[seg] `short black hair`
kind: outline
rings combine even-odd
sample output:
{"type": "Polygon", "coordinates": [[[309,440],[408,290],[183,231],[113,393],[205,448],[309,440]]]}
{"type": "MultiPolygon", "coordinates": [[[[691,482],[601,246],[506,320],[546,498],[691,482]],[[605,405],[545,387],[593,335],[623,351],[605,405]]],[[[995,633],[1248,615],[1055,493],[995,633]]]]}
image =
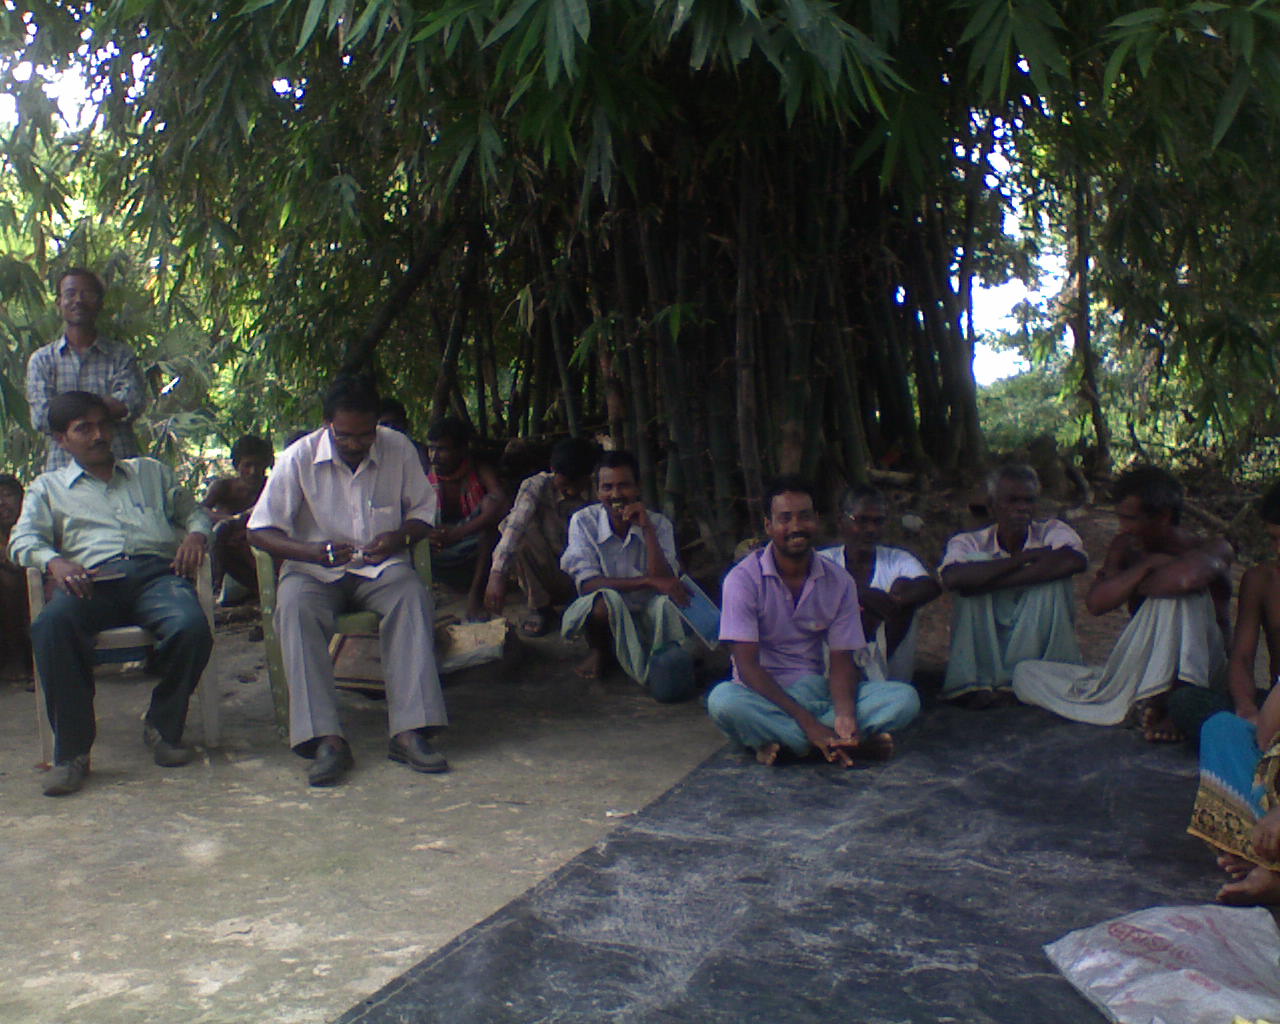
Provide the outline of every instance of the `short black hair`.
{"type": "Polygon", "coordinates": [[[390,417],[408,423],[408,411],[403,402],[393,397],[383,397],[379,413],[379,419],[390,417]]]}
{"type": "Polygon", "coordinates": [[[598,484],[599,470],[606,469],[629,468],[636,483],[640,481],[639,463],[634,454],[626,450],[604,451],[600,456],[595,466],[594,474],[598,484]]]}
{"type": "Polygon", "coordinates": [[[22,484],[17,477],[10,474],[0,474],[0,491],[7,490],[11,492],[15,492],[20,498],[24,493],[24,489],[22,484]]]}
{"type": "Polygon", "coordinates": [[[997,467],[989,474],[986,483],[986,489],[988,500],[994,502],[999,484],[1006,481],[1017,483],[1026,483],[1034,488],[1038,497],[1041,489],[1041,485],[1038,475],[1032,466],[1019,463],[1007,463],[997,467]]]}
{"type": "Polygon", "coordinates": [[[55,296],[60,298],[62,282],[69,277],[81,277],[91,280],[95,286],[100,299],[105,297],[105,287],[102,280],[95,272],[84,267],[74,266],[62,271],[55,280],[55,296]]]}
{"type": "Polygon", "coordinates": [[[807,494],[817,509],[817,496],[815,487],[805,478],[797,474],[784,474],[775,477],[768,483],[762,497],[763,510],[767,519],[772,517],[772,502],[777,495],[791,492],[807,494]]]}
{"type": "Polygon", "coordinates": [[[243,435],[233,445],[230,452],[231,461],[234,467],[245,457],[259,457],[269,464],[274,463],[274,449],[270,442],[260,437],[249,435],[243,435]]]}
{"type": "Polygon", "coordinates": [[[65,433],[73,421],[83,418],[93,409],[100,409],[109,416],[109,409],[101,396],[86,391],[68,391],[55,396],[50,400],[47,412],[47,419],[50,433],[55,434],[65,433]]]}
{"type": "Polygon", "coordinates": [[[1153,465],[1142,465],[1127,470],[1117,479],[1113,488],[1113,501],[1118,504],[1130,497],[1137,497],[1144,515],[1154,516],[1166,511],[1170,513],[1170,522],[1175,525],[1180,521],[1184,499],[1184,487],[1169,471],[1153,465]]]}
{"type": "Polygon", "coordinates": [[[325,397],[323,405],[323,415],[326,422],[331,421],[338,411],[344,411],[378,416],[381,406],[381,401],[375,384],[371,377],[360,375],[343,375],[335,379],[325,397]]]}
{"type": "Polygon", "coordinates": [[[447,441],[462,447],[469,445],[474,436],[474,432],[470,424],[458,417],[452,416],[445,416],[432,423],[427,432],[427,441],[447,441]]]}
{"type": "Polygon", "coordinates": [[[580,479],[591,473],[601,454],[598,445],[591,441],[583,438],[567,438],[556,443],[551,450],[549,463],[551,471],[562,475],[572,480],[580,479]]]}
{"type": "Polygon", "coordinates": [[[1258,502],[1258,511],[1260,516],[1265,523],[1273,525],[1280,525],[1280,481],[1276,481],[1264,494],[1258,502]]]}
{"type": "Polygon", "coordinates": [[[845,514],[850,514],[858,505],[869,501],[877,503],[883,506],[887,504],[884,494],[874,486],[864,483],[854,483],[845,490],[840,500],[840,511],[845,514]]]}

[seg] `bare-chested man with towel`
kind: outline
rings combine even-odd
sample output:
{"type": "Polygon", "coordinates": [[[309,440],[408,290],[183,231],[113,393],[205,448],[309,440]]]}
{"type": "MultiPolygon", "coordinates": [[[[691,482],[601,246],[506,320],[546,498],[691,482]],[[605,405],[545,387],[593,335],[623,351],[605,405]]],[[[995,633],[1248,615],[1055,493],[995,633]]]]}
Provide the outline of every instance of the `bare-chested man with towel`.
{"type": "Polygon", "coordinates": [[[1183,486],[1169,473],[1151,465],[1130,469],[1119,478],[1113,491],[1120,530],[1108,549],[1105,562],[1088,592],[1085,605],[1096,616],[1126,605],[1132,616],[1104,667],[1093,669],[1047,661],[1024,661],[1014,672],[1014,691],[1020,699],[1078,721],[1104,725],[1120,724],[1136,705],[1141,705],[1141,723],[1146,739],[1153,742],[1177,741],[1184,737],[1169,718],[1170,692],[1186,685],[1207,688],[1223,686],[1230,586],[1228,571],[1234,553],[1224,538],[1199,536],[1181,525],[1183,486]]]}

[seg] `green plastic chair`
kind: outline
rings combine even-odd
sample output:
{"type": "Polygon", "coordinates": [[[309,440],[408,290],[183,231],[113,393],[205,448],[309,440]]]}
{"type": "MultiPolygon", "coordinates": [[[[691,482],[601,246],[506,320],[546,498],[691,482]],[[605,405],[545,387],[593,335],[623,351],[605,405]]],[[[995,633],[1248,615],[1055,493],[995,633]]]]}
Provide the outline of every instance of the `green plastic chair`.
{"type": "MultiPolygon", "coordinates": [[[[287,734],[289,715],[289,695],[280,642],[275,629],[274,618],[277,602],[277,572],[273,558],[261,550],[254,548],[254,555],[265,647],[268,678],[278,730],[282,736],[287,734]]],[[[366,610],[340,614],[335,621],[335,632],[330,644],[330,654],[335,655],[343,636],[362,635],[375,635],[379,632],[380,616],[375,612],[366,610]]],[[[432,583],[430,540],[424,538],[413,546],[411,553],[414,566],[424,585],[430,590],[432,583]]],[[[366,692],[378,686],[371,680],[352,687],[339,682],[338,686],[366,692]]]]}

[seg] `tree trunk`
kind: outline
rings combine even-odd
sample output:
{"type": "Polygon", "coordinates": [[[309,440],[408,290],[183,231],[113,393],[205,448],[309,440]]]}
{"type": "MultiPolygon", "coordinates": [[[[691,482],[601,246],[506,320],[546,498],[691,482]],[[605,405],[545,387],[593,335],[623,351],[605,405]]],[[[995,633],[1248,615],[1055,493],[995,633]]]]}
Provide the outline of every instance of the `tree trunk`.
{"type": "Polygon", "coordinates": [[[436,419],[447,414],[450,392],[457,386],[458,362],[465,337],[469,314],[475,305],[478,275],[482,262],[485,236],[483,226],[473,220],[469,226],[467,244],[463,268],[457,288],[457,292],[432,398],[432,418],[436,419]]]}
{"type": "Polygon", "coordinates": [[[737,285],[735,295],[735,359],[737,375],[737,430],[748,517],[753,524],[761,523],[764,513],[762,501],[764,487],[757,433],[758,410],[756,386],[757,330],[757,311],[753,304],[757,250],[758,185],[751,156],[741,152],[739,170],[739,201],[737,231],[737,285]]]}
{"type": "Polygon", "coordinates": [[[373,357],[377,346],[399,314],[407,308],[410,298],[435,270],[453,232],[453,221],[445,221],[426,232],[422,245],[414,255],[407,271],[361,335],[348,343],[339,371],[343,374],[367,373],[371,369],[373,357]]]}
{"type": "Polygon", "coordinates": [[[630,386],[627,391],[635,441],[632,449],[640,468],[640,485],[644,501],[651,506],[657,504],[658,492],[654,463],[648,436],[650,421],[646,369],[641,356],[637,326],[637,309],[633,294],[631,270],[625,255],[633,248],[620,216],[614,223],[613,244],[615,278],[622,325],[623,349],[630,386]]]}
{"type": "Polygon", "coordinates": [[[559,289],[553,275],[553,270],[544,228],[534,230],[544,285],[544,312],[548,322],[551,346],[560,384],[566,425],[570,436],[579,436],[580,421],[577,409],[577,395],[569,364],[569,359],[561,329],[561,303],[559,299],[559,289]]]}
{"type": "Polygon", "coordinates": [[[1097,454],[1090,469],[1095,477],[1110,474],[1112,460],[1111,451],[1111,432],[1102,406],[1098,385],[1098,358],[1092,345],[1090,303],[1089,268],[1091,257],[1091,241],[1090,222],[1092,206],[1088,185],[1082,172],[1075,173],[1072,217],[1074,246],[1073,274],[1075,295],[1068,321],[1073,338],[1074,353],[1080,369],[1081,379],[1078,394],[1088,409],[1096,438],[1097,454]]]}

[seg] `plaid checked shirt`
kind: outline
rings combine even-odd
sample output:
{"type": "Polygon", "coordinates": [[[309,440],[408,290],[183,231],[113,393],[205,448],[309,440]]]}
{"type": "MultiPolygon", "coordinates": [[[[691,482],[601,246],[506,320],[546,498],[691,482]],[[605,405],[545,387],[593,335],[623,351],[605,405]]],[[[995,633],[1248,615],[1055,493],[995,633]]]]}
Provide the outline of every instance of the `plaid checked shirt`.
{"type": "Polygon", "coordinates": [[[499,525],[501,536],[492,556],[491,574],[503,574],[508,570],[525,535],[535,523],[545,520],[548,526],[559,534],[561,547],[565,544],[569,518],[585,504],[584,499],[567,499],[562,497],[554,482],[555,473],[544,471],[526,478],[521,484],[511,510],[499,525]]]}
{"type": "Polygon", "coordinates": [[[46,472],[64,467],[70,462],[70,456],[51,438],[47,418],[49,402],[55,395],[75,390],[84,391],[121,401],[128,409],[126,420],[116,421],[112,447],[117,459],[138,456],[139,448],[130,422],[142,411],[146,397],[145,387],[136,355],[127,345],[98,337],[82,358],[64,337],[34,351],[27,365],[26,393],[32,425],[47,436],[49,448],[44,468],[46,472]]]}

